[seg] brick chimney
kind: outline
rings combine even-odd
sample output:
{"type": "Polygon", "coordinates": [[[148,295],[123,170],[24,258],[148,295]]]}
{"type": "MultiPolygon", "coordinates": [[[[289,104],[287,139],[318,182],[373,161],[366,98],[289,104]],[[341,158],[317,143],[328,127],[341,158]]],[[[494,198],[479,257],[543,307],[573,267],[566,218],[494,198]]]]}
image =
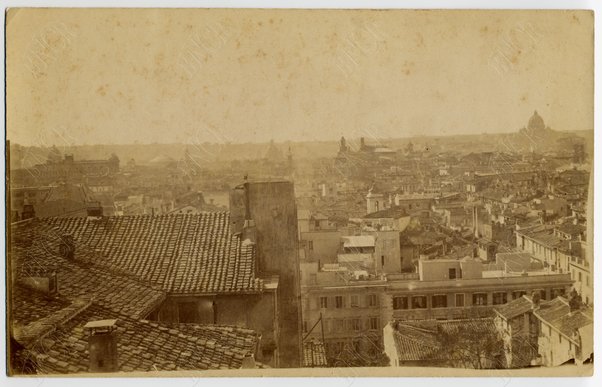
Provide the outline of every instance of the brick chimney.
{"type": "Polygon", "coordinates": [[[118,360],[117,339],[116,324],[118,320],[97,320],[88,322],[83,328],[89,332],[88,340],[89,346],[89,372],[117,372],[119,368],[118,360]]]}
{"type": "Polygon", "coordinates": [[[244,357],[242,361],[241,369],[252,369],[256,368],[256,365],[255,360],[253,355],[248,355],[244,357]]]}
{"type": "Polygon", "coordinates": [[[35,216],[35,210],[33,205],[31,204],[24,204],[21,216],[21,220],[25,220],[27,219],[34,218],[35,216]]]}

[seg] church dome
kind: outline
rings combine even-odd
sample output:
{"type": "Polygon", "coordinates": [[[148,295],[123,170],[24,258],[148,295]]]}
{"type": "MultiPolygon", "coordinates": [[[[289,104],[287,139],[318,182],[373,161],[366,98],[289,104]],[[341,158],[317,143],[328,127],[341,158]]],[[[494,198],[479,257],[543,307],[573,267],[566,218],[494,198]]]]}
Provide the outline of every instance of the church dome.
{"type": "Polygon", "coordinates": [[[534,113],[529,120],[528,125],[528,129],[531,130],[544,130],[545,126],[543,118],[535,111],[534,113]]]}

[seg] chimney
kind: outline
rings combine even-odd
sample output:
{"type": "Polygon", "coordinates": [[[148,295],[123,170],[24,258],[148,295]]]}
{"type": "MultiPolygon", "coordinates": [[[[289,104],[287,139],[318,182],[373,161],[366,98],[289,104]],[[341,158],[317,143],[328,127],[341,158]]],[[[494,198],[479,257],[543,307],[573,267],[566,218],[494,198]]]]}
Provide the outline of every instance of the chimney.
{"type": "Polygon", "coordinates": [[[252,354],[244,357],[242,361],[241,369],[252,369],[256,368],[255,359],[254,361],[254,357],[252,354]]]}
{"type": "Polygon", "coordinates": [[[21,220],[25,220],[27,219],[34,218],[35,216],[35,210],[33,205],[31,204],[24,204],[21,216],[21,220]]]}
{"type": "Polygon", "coordinates": [[[532,293],[532,300],[533,304],[532,305],[532,309],[538,309],[540,305],[541,297],[541,293],[537,290],[532,293]]]}
{"type": "Polygon", "coordinates": [[[574,289],[573,289],[569,295],[569,303],[570,311],[571,313],[577,311],[581,308],[582,303],[582,299],[580,294],[574,289]]]}
{"type": "Polygon", "coordinates": [[[230,230],[232,234],[241,233],[243,229],[245,220],[249,218],[247,217],[248,209],[248,205],[247,184],[243,184],[232,189],[229,196],[230,230]]]}
{"type": "Polygon", "coordinates": [[[98,320],[88,322],[83,328],[89,332],[88,340],[89,346],[89,372],[117,372],[119,368],[118,359],[116,326],[117,320],[98,320]]]}

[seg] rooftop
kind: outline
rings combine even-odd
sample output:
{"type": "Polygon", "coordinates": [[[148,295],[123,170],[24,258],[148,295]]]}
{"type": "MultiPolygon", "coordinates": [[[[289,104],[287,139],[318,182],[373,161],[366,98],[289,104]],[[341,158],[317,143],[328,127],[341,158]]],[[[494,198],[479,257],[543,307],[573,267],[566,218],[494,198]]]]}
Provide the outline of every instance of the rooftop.
{"type": "Polygon", "coordinates": [[[506,319],[509,320],[521,315],[531,310],[533,306],[532,299],[524,295],[517,299],[511,301],[503,305],[497,306],[494,309],[497,313],[506,319]]]}
{"type": "Polygon", "coordinates": [[[255,268],[256,251],[253,244],[244,244],[239,236],[230,232],[228,212],[208,212],[196,214],[183,214],[107,217],[97,220],[90,220],[83,218],[48,218],[43,221],[62,233],[71,234],[77,242],[86,244],[100,253],[104,265],[132,274],[142,281],[155,284],[168,293],[217,293],[258,292],[263,289],[263,281],[256,277],[255,268]]]}
{"type": "Polygon", "coordinates": [[[387,209],[382,210],[374,212],[368,214],[363,217],[365,219],[370,219],[391,218],[396,219],[401,218],[407,216],[407,213],[403,207],[394,206],[387,209]]]}
{"type": "Polygon", "coordinates": [[[541,303],[539,308],[534,311],[534,315],[553,327],[569,339],[572,339],[575,332],[581,328],[593,324],[593,312],[592,308],[583,306],[580,309],[572,311],[567,300],[562,297],[558,297],[551,301],[541,303]]]}
{"type": "Polygon", "coordinates": [[[187,325],[181,324],[177,327],[169,327],[142,319],[163,301],[165,294],[163,290],[107,264],[103,256],[81,242],[75,241],[76,256],[72,259],[61,255],[61,244],[66,243],[63,235],[45,221],[33,219],[12,226],[11,260],[15,282],[10,312],[12,318],[11,335],[22,348],[15,353],[17,357],[31,361],[39,373],[78,373],[88,371],[89,348],[87,340],[89,327],[113,325],[118,333],[119,371],[134,371],[239,368],[244,357],[252,355],[259,339],[253,330],[224,326],[187,325]],[[58,278],[58,292],[50,293],[30,289],[27,279],[50,276],[58,278]]]}
{"type": "Polygon", "coordinates": [[[374,247],[375,243],[375,239],[374,236],[368,235],[361,235],[359,236],[346,236],[342,237],[344,248],[364,247],[374,247]]]}

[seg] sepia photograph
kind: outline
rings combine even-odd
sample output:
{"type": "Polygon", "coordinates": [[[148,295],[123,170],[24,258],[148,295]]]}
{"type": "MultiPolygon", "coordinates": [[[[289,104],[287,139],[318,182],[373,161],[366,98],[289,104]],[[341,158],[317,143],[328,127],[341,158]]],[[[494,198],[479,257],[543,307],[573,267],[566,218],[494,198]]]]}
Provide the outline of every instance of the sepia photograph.
{"type": "Polygon", "coordinates": [[[592,376],[594,356],[594,12],[589,10],[516,10],[152,8],[6,8],[5,13],[5,163],[6,371],[11,377],[86,376],[105,377],[252,376],[592,376]]]}

